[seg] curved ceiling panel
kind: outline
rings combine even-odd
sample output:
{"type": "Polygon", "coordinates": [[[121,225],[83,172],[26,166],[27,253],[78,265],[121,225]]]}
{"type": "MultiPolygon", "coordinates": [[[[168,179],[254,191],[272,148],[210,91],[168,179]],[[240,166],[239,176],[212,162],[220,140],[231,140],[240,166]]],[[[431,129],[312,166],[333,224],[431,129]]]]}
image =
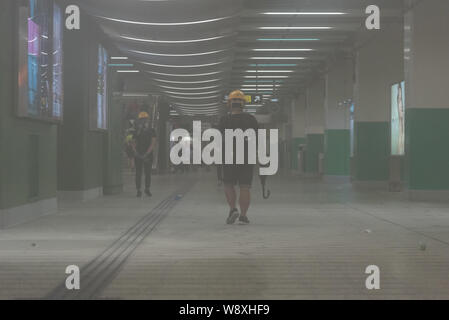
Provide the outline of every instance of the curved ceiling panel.
{"type": "MultiPolygon", "coordinates": [[[[127,61],[127,65],[139,70],[148,82],[151,89],[164,96],[180,114],[217,114],[226,109],[222,106],[224,94],[232,89],[242,89],[248,93],[260,93],[271,95],[292,93],[325,70],[328,60],[338,54],[346,54],[351,52],[358,31],[365,16],[362,0],[276,0],[115,0],[74,0],[97,21],[127,61]]],[[[401,7],[394,1],[380,0],[383,4],[382,10],[385,17],[390,20],[401,15],[401,7]]]]}

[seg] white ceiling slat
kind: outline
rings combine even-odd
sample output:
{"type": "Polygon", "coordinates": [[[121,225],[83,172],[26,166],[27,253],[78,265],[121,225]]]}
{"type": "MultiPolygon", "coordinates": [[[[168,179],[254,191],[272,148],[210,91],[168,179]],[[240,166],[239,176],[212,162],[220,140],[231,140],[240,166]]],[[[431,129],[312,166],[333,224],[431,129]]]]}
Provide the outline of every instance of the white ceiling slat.
{"type": "MultiPolygon", "coordinates": [[[[173,0],[156,1],[152,0],[73,0],[94,17],[124,56],[147,78],[151,89],[165,95],[181,114],[188,114],[222,112],[223,96],[232,89],[245,88],[249,92],[255,89],[268,90],[267,81],[276,82],[276,92],[292,93],[311,77],[320,72],[328,59],[338,53],[346,53],[352,51],[354,35],[364,23],[364,1],[354,0],[173,0]],[[313,29],[313,27],[328,27],[329,29],[313,29]],[[305,59],[290,59],[299,56],[305,59]]],[[[385,21],[394,20],[401,16],[400,1],[376,0],[382,7],[382,16],[385,21]]]]}

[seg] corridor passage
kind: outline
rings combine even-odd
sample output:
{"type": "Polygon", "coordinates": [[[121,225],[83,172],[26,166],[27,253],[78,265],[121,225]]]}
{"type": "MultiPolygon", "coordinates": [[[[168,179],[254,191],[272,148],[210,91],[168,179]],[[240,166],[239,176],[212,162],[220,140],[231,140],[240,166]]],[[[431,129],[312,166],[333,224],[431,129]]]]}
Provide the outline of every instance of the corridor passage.
{"type": "Polygon", "coordinates": [[[259,301],[266,302],[263,320],[282,318],[277,311],[306,313],[291,300],[449,300],[449,0],[0,0],[0,300],[146,300],[143,308],[167,311],[161,319],[194,320],[195,312],[214,307],[208,318],[224,318],[224,305],[253,310],[260,317],[259,301]]]}

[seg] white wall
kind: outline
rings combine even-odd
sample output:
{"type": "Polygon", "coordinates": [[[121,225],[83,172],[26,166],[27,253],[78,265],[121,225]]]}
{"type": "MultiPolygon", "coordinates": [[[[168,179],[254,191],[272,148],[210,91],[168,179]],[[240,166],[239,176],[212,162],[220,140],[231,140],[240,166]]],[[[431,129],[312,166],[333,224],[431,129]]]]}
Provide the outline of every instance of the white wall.
{"type": "Polygon", "coordinates": [[[305,115],[306,103],[306,97],[305,93],[301,93],[300,95],[295,98],[292,102],[293,109],[292,124],[292,137],[305,137],[305,121],[306,113],[305,115]]]}
{"type": "Polygon", "coordinates": [[[406,14],[405,23],[405,55],[406,87],[405,94],[406,108],[449,108],[449,89],[447,84],[449,76],[449,1],[445,0],[426,0],[415,6],[410,12],[406,14]]]}
{"type": "Polygon", "coordinates": [[[326,129],[349,129],[349,119],[350,113],[349,106],[339,106],[339,103],[353,98],[353,78],[354,68],[353,59],[349,58],[341,58],[333,63],[326,77],[326,92],[325,107],[326,129]]]}
{"type": "Polygon", "coordinates": [[[306,119],[306,134],[324,134],[324,124],[325,126],[324,117],[325,89],[325,82],[324,77],[323,79],[319,79],[314,82],[307,88],[307,92],[306,119]]]}
{"type": "Polygon", "coordinates": [[[361,122],[383,122],[390,121],[391,85],[404,80],[403,27],[403,23],[396,23],[388,25],[383,23],[381,31],[370,31],[375,33],[373,39],[357,51],[356,70],[355,111],[355,120],[361,122]]]}

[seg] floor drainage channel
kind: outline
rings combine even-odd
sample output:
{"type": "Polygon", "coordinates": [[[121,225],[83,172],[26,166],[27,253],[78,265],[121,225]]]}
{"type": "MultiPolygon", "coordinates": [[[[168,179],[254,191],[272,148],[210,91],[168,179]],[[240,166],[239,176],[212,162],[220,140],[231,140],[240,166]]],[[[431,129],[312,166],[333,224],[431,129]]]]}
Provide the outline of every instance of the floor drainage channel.
{"type": "Polygon", "coordinates": [[[100,254],[80,269],[81,287],[79,290],[69,290],[66,288],[65,281],[59,285],[46,296],[45,299],[56,300],[74,299],[85,300],[98,298],[101,293],[113,280],[132,253],[139,245],[169,213],[179,202],[192,186],[191,183],[181,188],[162,201],[122,235],[100,254]]]}

